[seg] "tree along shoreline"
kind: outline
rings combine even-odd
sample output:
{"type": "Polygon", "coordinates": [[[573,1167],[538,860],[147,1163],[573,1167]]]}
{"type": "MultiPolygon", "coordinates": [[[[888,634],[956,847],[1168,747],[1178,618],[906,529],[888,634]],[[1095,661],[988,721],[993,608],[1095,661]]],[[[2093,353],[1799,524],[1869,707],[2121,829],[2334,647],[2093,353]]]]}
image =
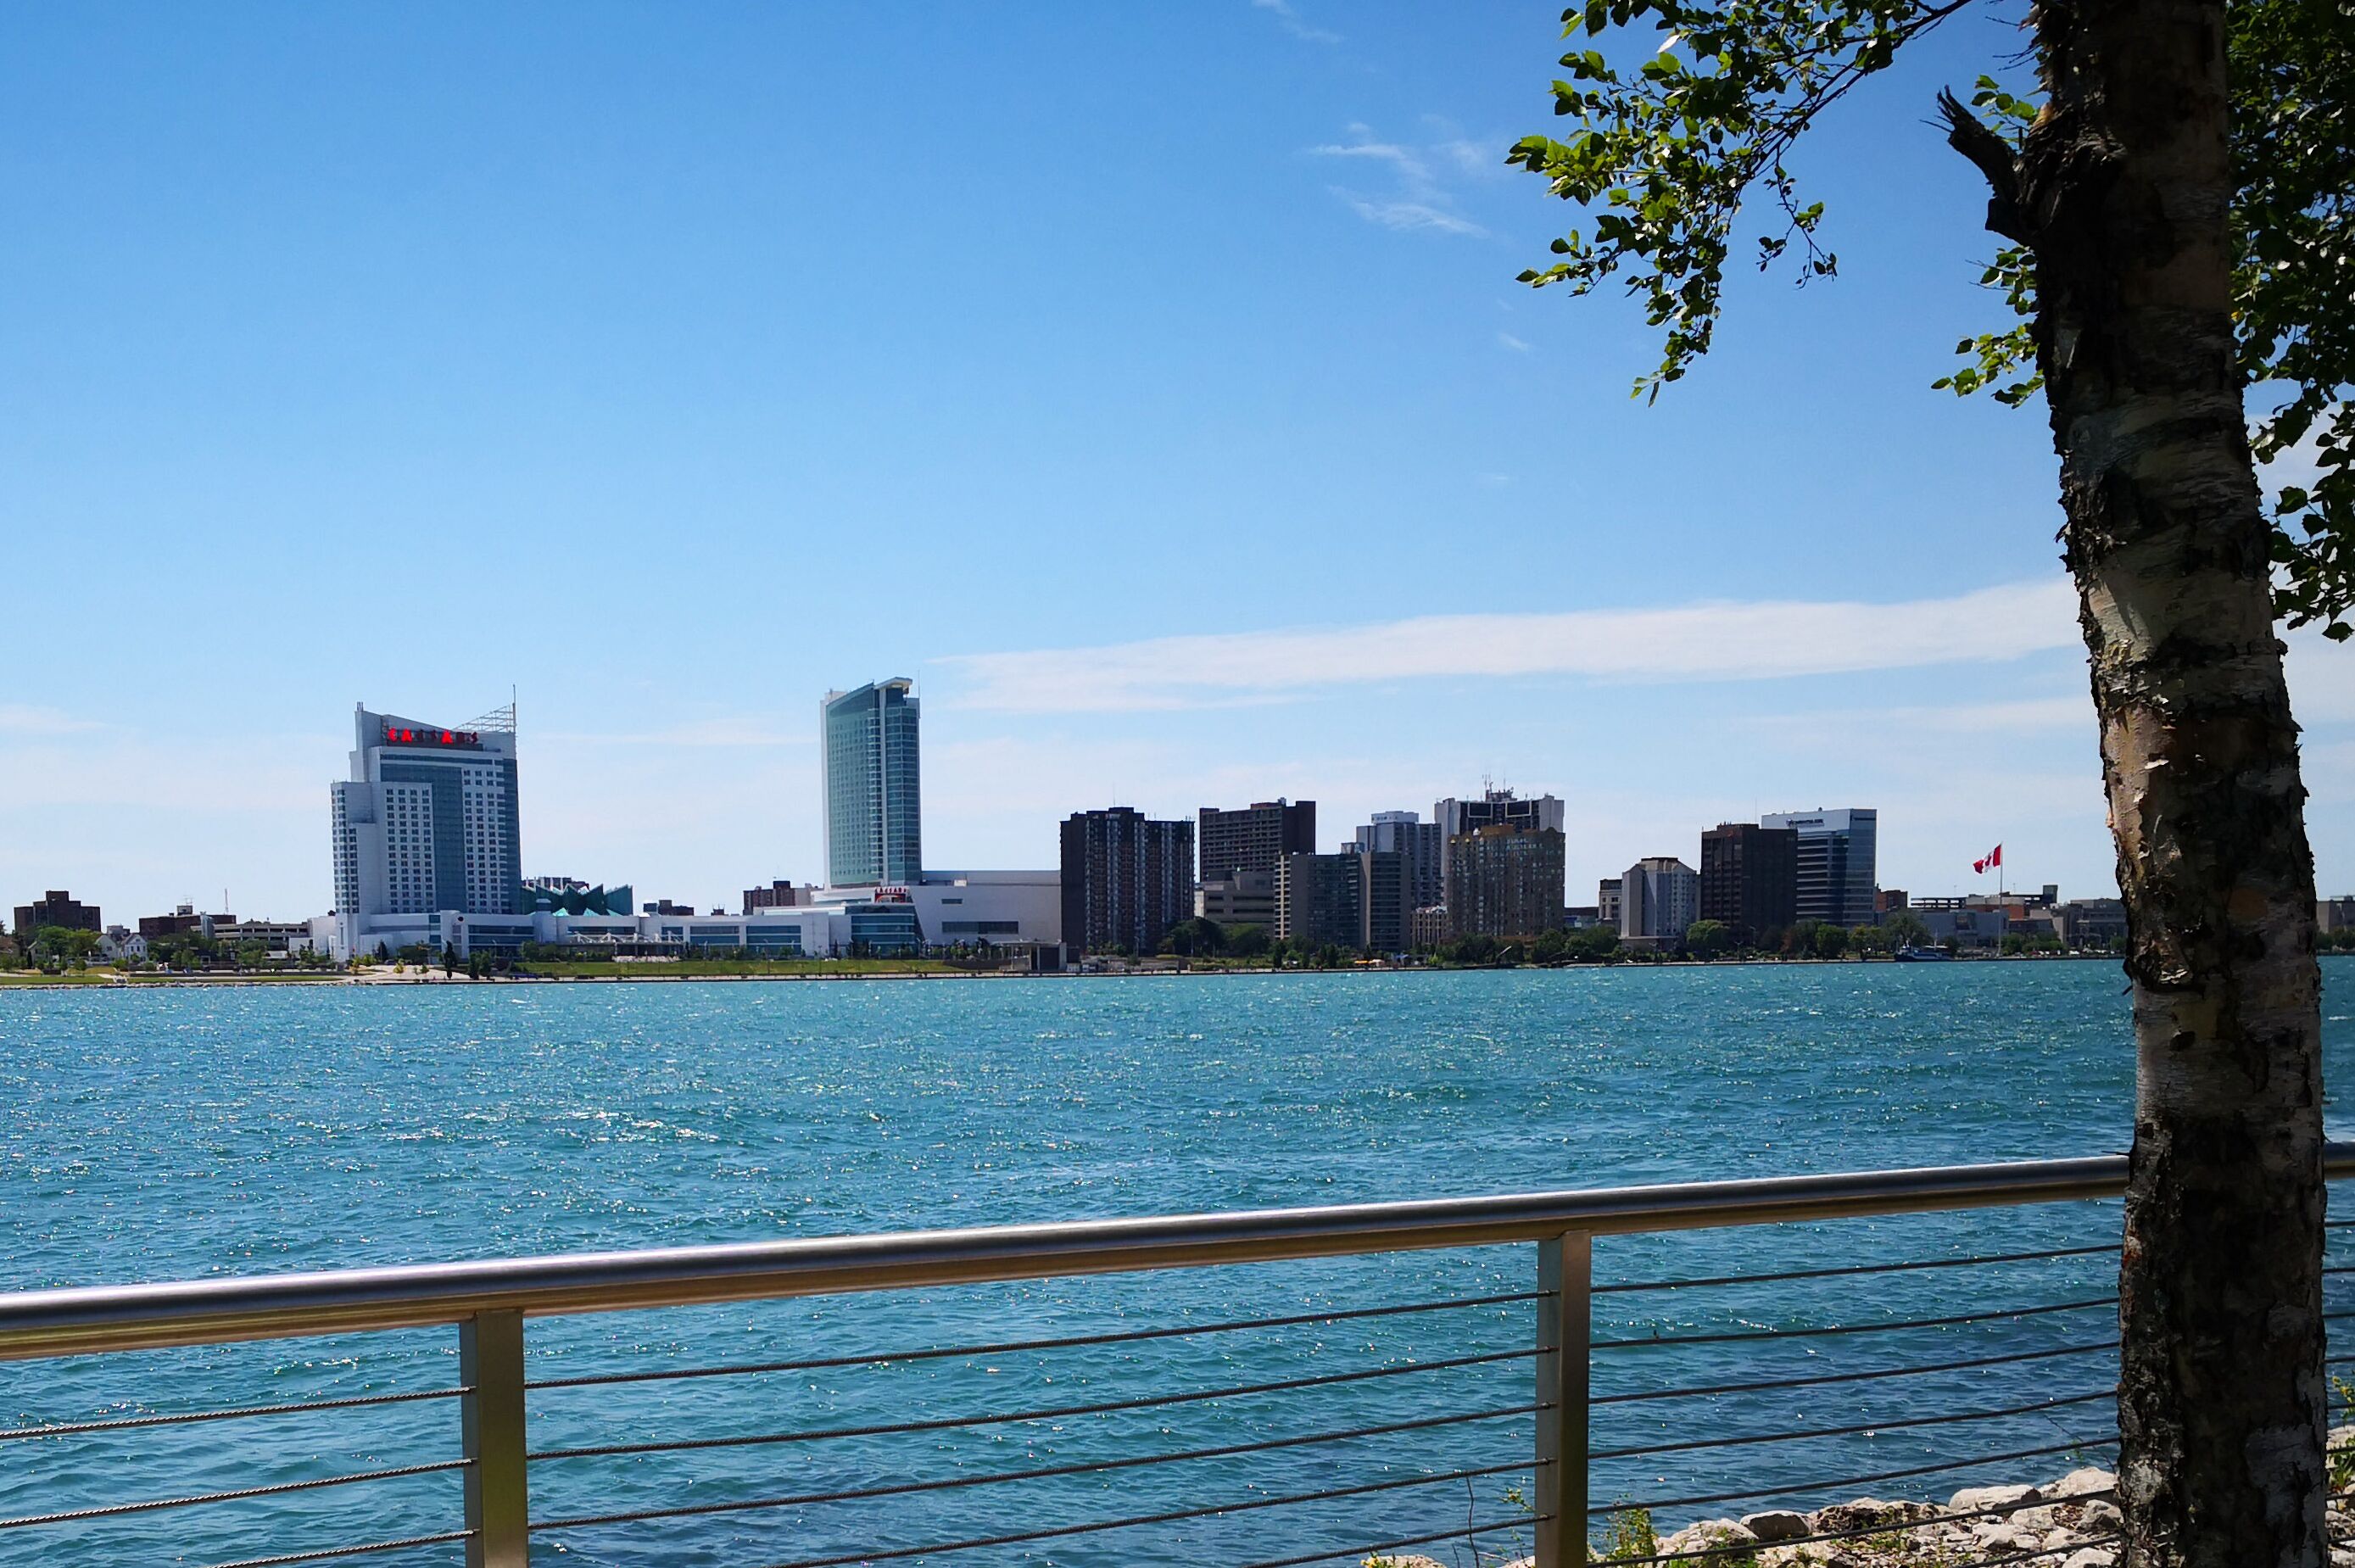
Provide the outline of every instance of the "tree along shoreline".
{"type": "MultiPolygon", "coordinates": [[[[1463,963],[1362,964],[1335,967],[1246,965],[1200,961],[1147,964],[1130,968],[1030,972],[890,968],[809,969],[790,973],[713,965],[685,973],[656,962],[622,966],[610,973],[453,975],[354,976],[338,974],[123,975],[96,970],[72,977],[46,975],[18,978],[0,973],[0,991],[123,991],[138,989],[253,987],[459,987],[638,983],[843,982],[873,980],[984,981],[1128,980],[1303,975],[1401,975],[1551,970],[1762,967],[1798,969],[1889,965],[1902,961],[1882,956],[1827,959],[1754,956],[1714,959],[1676,958],[1463,963]]],[[[2121,961],[2115,954],[1988,955],[1957,961],[1976,965],[2121,961]]],[[[2325,953],[2323,958],[2355,956],[2346,953],[2325,953]]]]}

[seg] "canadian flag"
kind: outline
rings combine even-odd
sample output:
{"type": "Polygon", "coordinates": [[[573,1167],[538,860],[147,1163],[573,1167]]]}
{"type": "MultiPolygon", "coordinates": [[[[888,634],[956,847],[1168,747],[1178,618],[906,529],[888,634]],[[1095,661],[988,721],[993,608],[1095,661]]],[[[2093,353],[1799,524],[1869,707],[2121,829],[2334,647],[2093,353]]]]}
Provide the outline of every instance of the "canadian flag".
{"type": "Polygon", "coordinates": [[[2002,863],[2002,848],[1999,843],[1985,857],[1974,862],[1974,873],[1982,874],[1988,869],[2000,867],[2002,863]]]}

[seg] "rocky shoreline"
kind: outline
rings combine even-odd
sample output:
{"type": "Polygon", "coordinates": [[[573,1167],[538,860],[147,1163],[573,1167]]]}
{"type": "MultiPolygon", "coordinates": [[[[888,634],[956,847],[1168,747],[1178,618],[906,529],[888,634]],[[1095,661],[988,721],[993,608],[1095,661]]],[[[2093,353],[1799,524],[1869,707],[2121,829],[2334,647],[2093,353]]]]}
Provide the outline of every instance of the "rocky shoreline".
{"type": "MultiPolygon", "coordinates": [[[[1809,1512],[1774,1510],[1695,1521],[1661,1536],[1641,1510],[1607,1516],[1589,1562],[1638,1568],[1993,1568],[2014,1563],[2069,1568],[2115,1568],[2122,1521],[2112,1472],[2085,1467],[2041,1485],[1973,1487],[1955,1492],[1945,1503],[1862,1498],[1809,1512]]],[[[1379,1555],[1366,1559],[1366,1568],[1448,1568],[1440,1560],[1422,1555],[1379,1555]]],[[[2334,1568],[2355,1564],[2355,1552],[2333,1550],[2334,1568]]],[[[1533,1568],[1534,1559],[1522,1556],[1503,1568],[1533,1568]]],[[[2333,1502],[2333,1525],[2341,1524],[2339,1502],[2333,1502]]]]}

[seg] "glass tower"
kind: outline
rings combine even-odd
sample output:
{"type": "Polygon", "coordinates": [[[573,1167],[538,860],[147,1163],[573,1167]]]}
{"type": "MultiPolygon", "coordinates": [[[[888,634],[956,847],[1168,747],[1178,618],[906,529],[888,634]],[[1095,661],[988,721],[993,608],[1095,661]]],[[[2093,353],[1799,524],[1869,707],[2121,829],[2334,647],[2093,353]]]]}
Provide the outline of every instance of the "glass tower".
{"type": "Polygon", "coordinates": [[[895,677],[844,692],[830,692],[822,699],[823,806],[828,885],[837,887],[914,883],[922,879],[918,701],[909,677],[895,677]]]}

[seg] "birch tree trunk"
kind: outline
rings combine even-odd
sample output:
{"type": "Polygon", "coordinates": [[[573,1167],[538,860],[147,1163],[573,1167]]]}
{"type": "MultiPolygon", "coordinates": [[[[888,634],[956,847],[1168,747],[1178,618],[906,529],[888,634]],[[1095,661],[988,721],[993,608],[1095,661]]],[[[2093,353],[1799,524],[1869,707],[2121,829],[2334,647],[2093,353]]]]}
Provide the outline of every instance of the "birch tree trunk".
{"type": "Polygon", "coordinates": [[[2130,950],[2138,1089],[2121,1275],[2121,1485],[2128,1563],[2199,1568],[2318,1568],[2325,1563],[2321,1125],[2314,891],[2296,743],[2270,604],[2268,535],[2250,457],[2230,315],[2231,196],[2222,0],[2043,0],[2032,21],[2049,100],[1988,219],[2034,250],[2040,306],[2036,333],[2062,473],[2065,559],[2078,583],[2130,950]]]}

